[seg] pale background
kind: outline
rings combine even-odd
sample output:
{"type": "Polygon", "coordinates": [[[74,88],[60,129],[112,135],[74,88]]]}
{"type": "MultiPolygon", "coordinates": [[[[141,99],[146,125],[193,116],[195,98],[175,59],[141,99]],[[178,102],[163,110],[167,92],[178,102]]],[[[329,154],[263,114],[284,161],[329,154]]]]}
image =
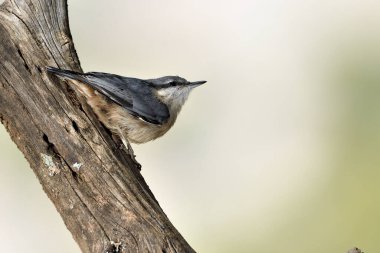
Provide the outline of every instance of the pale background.
{"type": "MultiPolygon", "coordinates": [[[[207,253],[237,252],[284,253],[302,252],[313,253],[327,252],[342,253],[356,245],[368,253],[380,252],[380,154],[380,0],[302,0],[258,0],[244,1],[199,0],[123,1],[69,0],[70,23],[76,48],[85,71],[102,71],[143,78],[177,74],[191,80],[209,80],[205,86],[197,88],[191,95],[174,128],[163,138],[151,143],[135,147],[136,158],[143,164],[142,173],[168,216],[196,251],[207,253]]],[[[0,139],[0,252],[24,252],[54,253],[80,252],[78,248],[22,156],[1,126],[0,139]]]]}

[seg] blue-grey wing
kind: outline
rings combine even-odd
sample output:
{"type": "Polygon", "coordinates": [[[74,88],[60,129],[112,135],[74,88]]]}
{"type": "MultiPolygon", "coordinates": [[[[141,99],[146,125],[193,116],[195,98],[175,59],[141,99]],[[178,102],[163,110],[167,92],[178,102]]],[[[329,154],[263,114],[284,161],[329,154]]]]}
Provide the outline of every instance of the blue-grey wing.
{"type": "Polygon", "coordinates": [[[86,81],[85,82],[104,95],[126,109],[132,114],[148,122],[155,124],[163,124],[168,120],[170,115],[167,106],[160,101],[155,95],[152,90],[144,80],[119,76],[111,74],[96,72],[89,72],[84,75],[86,81]]]}
{"type": "Polygon", "coordinates": [[[83,74],[67,70],[63,70],[51,67],[47,67],[47,70],[57,75],[71,79],[78,80],[87,84],[108,98],[121,106],[127,110],[133,115],[153,124],[163,124],[169,119],[170,115],[167,106],[156,97],[152,90],[144,80],[120,76],[112,74],[97,72],[91,72],[83,74]]]}

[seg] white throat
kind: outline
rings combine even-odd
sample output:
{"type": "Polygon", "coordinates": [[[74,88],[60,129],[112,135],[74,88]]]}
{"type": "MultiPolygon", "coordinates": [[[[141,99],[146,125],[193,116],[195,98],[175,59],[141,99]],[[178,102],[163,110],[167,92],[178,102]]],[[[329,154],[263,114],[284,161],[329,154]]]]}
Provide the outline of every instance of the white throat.
{"type": "Polygon", "coordinates": [[[186,101],[192,88],[188,86],[186,87],[175,86],[173,87],[165,88],[157,90],[157,95],[160,100],[167,105],[170,112],[171,116],[175,118],[178,114],[182,107],[182,106],[186,101]]]}

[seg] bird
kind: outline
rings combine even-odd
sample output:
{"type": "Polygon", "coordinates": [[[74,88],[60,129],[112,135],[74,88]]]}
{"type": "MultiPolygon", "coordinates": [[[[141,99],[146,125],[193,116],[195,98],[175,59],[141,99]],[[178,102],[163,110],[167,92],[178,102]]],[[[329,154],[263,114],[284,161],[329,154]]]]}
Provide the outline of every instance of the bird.
{"type": "Polygon", "coordinates": [[[113,133],[119,136],[124,144],[130,151],[131,149],[129,142],[139,144],[148,142],[162,136],[173,126],[182,107],[186,101],[190,93],[195,88],[207,82],[203,81],[190,82],[183,78],[178,76],[165,76],[153,79],[142,79],[101,72],[93,72],[81,73],[70,70],[63,69],[47,66],[46,70],[50,73],[62,78],[75,86],[80,93],[85,97],[88,104],[93,110],[99,120],[113,133]]]}

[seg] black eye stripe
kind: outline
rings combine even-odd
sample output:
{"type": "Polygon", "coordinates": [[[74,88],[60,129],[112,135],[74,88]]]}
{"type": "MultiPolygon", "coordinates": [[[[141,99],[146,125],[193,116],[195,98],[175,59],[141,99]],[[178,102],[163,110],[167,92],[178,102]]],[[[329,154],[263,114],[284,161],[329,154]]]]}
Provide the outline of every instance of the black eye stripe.
{"type": "Polygon", "coordinates": [[[174,82],[170,82],[166,84],[164,84],[159,86],[159,88],[166,88],[178,86],[181,84],[174,82]]]}
{"type": "Polygon", "coordinates": [[[185,80],[176,80],[170,79],[163,82],[154,82],[156,81],[151,82],[150,83],[148,79],[148,85],[157,89],[165,88],[176,87],[180,87],[185,86],[190,83],[185,80]]]}

